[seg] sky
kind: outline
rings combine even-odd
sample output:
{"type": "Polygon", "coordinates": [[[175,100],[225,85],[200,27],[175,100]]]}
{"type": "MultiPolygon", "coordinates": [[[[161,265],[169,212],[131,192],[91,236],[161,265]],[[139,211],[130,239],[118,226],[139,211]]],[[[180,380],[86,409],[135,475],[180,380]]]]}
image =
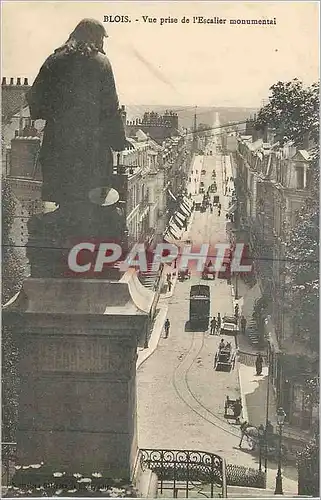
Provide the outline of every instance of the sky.
{"type": "Polygon", "coordinates": [[[47,1],[2,1],[2,75],[8,77],[27,77],[32,82],[47,56],[66,40],[73,29],[82,18],[89,17],[104,21],[104,16],[129,16],[131,23],[104,22],[109,37],[105,43],[105,50],[113,68],[120,102],[125,105],[158,104],[182,106],[221,106],[260,107],[264,99],[268,98],[270,86],[277,82],[298,78],[308,85],[319,79],[319,2],[222,2],[214,1],[202,2],[170,1],[150,2],[146,1],[112,2],[66,2],[62,0],[53,2],[47,1]],[[229,25],[229,19],[275,19],[276,25],[229,25]],[[193,16],[228,19],[225,24],[213,24],[193,23],[193,16]],[[178,22],[160,24],[160,18],[177,18],[178,22]],[[143,22],[143,16],[157,19],[156,23],[143,22]],[[181,23],[183,16],[190,19],[190,23],[181,23]]]}

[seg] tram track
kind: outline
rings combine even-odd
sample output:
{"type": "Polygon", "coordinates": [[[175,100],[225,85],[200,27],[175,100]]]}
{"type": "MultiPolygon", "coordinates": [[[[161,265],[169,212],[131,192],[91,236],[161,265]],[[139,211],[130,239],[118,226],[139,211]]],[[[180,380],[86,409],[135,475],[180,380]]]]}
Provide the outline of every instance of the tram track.
{"type": "Polygon", "coordinates": [[[203,333],[200,347],[199,348],[186,369],[179,373],[180,369],[194,348],[196,336],[196,332],[193,332],[190,346],[188,350],[184,355],[175,369],[172,376],[172,384],[177,396],[190,410],[201,418],[215,427],[235,437],[240,438],[240,434],[228,428],[230,424],[226,424],[225,420],[210,410],[200,401],[196,397],[192,391],[188,382],[188,374],[204,347],[204,333],[203,333]],[[180,382],[176,379],[179,375],[181,382],[183,379],[183,384],[185,391],[185,395],[181,387],[179,388],[180,382]],[[196,404],[196,406],[191,403],[187,395],[189,395],[196,404]]]}

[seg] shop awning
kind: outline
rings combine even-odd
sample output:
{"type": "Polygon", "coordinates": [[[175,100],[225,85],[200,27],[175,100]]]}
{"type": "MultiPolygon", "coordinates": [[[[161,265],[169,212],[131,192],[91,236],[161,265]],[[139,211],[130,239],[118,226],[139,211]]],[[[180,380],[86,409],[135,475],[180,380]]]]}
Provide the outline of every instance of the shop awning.
{"type": "Polygon", "coordinates": [[[170,196],[171,196],[174,201],[177,201],[176,197],[174,196],[170,189],[167,189],[168,192],[170,196]]]}
{"type": "Polygon", "coordinates": [[[176,212],[174,217],[178,219],[184,223],[186,219],[186,216],[183,214],[179,212],[176,212]]]}
{"type": "Polygon", "coordinates": [[[189,198],[185,197],[184,196],[182,203],[186,205],[187,207],[192,208],[193,203],[189,198]]]}
{"type": "Polygon", "coordinates": [[[179,232],[180,235],[181,230],[176,224],[176,222],[174,216],[170,219],[169,224],[169,228],[173,228],[173,230],[179,232]]]}
{"type": "Polygon", "coordinates": [[[175,214],[174,218],[174,222],[180,229],[181,230],[182,230],[184,226],[184,222],[180,219],[177,218],[177,214],[175,214]]]}
{"type": "Polygon", "coordinates": [[[229,214],[234,213],[237,208],[237,204],[235,203],[234,203],[228,208],[227,213],[229,214]]]}
{"type": "Polygon", "coordinates": [[[172,223],[171,223],[168,229],[168,231],[176,240],[180,240],[180,238],[182,231],[177,226],[172,223]]]}
{"type": "Polygon", "coordinates": [[[190,212],[192,211],[192,206],[188,205],[187,204],[183,202],[182,205],[184,208],[190,212]]]}
{"type": "Polygon", "coordinates": [[[187,207],[182,204],[182,206],[181,204],[178,210],[179,211],[186,216],[189,216],[191,212],[187,207]]]}
{"type": "Polygon", "coordinates": [[[177,244],[177,240],[172,236],[170,232],[166,232],[163,237],[164,241],[171,244],[177,244]]]}

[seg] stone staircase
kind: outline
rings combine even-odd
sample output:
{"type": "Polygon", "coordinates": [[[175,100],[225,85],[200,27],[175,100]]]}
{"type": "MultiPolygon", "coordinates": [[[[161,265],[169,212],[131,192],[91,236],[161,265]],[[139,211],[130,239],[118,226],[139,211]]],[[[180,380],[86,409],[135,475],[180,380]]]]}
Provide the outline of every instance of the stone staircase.
{"type": "Polygon", "coordinates": [[[139,275],[138,276],[139,281],[147,288],[153,291],[158,277],[158,271],[154,271],[152,268],[152,263],[148,263],[147,266],[147,271],[140,271],[139,275]]]}

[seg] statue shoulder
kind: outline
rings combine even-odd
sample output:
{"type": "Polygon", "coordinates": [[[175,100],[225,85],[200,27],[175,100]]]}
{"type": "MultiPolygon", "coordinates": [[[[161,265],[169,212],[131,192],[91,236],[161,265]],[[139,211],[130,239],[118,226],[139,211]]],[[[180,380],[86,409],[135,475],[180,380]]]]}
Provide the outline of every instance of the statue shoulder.
{"type": "Polygon", "coordinates": [[[110,62],[107,56],[101,53],[97,53],[95,56],[95,59],[98,65],[102,71],[108,73],[112,72],[112,67],[110,62]]]}

